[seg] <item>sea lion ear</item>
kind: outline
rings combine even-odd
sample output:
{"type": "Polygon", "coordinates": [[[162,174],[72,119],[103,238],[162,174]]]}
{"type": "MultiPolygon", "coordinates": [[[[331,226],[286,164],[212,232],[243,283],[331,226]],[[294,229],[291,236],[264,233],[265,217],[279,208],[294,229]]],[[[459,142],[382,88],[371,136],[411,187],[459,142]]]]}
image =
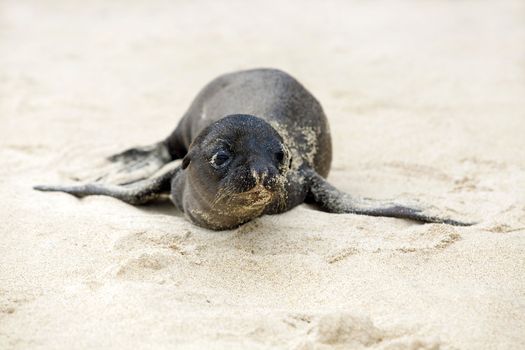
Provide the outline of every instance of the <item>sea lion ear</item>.
{"type": "Polygon", "coordinates": [[[182,165],[182,169],[186,169],[189,165],[191,160],[191,155],[189,153],[183,158],[182,165]]]}
{"type": "Polygon", "coordinates": [[[196,152],[196,149],[190,145],[190,148],[188,152],[185,156],[182,161],[182,169],[186,169],[189,165],[196,152]]]}

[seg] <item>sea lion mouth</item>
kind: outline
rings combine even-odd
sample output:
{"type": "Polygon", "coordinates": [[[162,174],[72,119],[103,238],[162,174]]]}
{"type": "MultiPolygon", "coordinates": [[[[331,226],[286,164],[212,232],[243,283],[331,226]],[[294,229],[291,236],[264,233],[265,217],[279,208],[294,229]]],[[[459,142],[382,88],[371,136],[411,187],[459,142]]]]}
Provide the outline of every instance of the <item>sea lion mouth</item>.
{"type": "Polygon", "coordinates": [[[242,207],[247,208],[258,208],[263,207],[267,205],[273,201],[275,195],[274,191],[272,191],[266,188],[261,184],[259,184],[247,191],[242,192],[226,191],[220,193],[215,199],[214,204],[220,203],[242,207]]]}
{"type": "Polygon", "coordinates": [[[245,205],[248,206],[260,206],[265,205],[271,202],[274,196],[274,192],[267,189],[262,184],[258,184],[258,185],[247,191],[239,193],[234,197],[245,205]]]}

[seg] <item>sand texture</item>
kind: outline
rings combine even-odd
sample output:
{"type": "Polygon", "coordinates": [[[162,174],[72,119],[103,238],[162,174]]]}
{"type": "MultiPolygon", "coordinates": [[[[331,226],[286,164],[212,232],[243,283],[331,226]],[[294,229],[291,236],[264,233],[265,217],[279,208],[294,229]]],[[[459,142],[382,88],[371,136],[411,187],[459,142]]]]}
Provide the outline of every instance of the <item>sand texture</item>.
{"type": "Polygon", "coordinates": [[[259,3],[240,1],[32,1],[2,0],[0,10],[0,349],[418,349],[525,349],[525,3],[521,1],[264,1],[259,3]],[[66,182],[98,168],[103,157],[128,147],[152,143],[168,136],[200,88],[221,73],[256,67],[279,67],[296,77],[321,101],[332,127],[334,158],[329,180],[343,191],[360,196],[414,200],[432,205],[444,214],[481,222],[473,227],[421,224],[403,220],[323,213],[304,205],[282,215],[263,217],[232,231],[212,232],[192,225],[168,202],[136,208],[111,198],[96,196],[79,200],[67,194],[33,192],[33,184],[66,182]]]}

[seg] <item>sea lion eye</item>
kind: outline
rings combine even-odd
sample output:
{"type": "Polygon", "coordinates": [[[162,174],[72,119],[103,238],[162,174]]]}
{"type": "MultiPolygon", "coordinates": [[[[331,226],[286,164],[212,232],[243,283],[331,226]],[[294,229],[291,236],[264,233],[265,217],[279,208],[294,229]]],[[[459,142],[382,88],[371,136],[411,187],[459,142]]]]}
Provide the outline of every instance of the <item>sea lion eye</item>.
{"type": "Polygon", "coordinates": [[[211,160],[211,164],[216,168],[220,168],[224,166],[229,162],[230,158],[230,156],[228,152],[221,150],[214,154],[211,160]]]}
{"type": "Polygon", "coordinates": [[[283,162],[284,158],[284,153],[283,151],[279,151],[275,153],[275,156],[278,162],[281,163],[283,162]]]}

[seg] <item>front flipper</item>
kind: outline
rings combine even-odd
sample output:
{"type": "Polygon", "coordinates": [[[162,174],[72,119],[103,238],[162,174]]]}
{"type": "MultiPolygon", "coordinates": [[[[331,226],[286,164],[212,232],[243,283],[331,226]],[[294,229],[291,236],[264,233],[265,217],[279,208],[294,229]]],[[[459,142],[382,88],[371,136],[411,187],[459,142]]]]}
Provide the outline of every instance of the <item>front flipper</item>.
{"type": "Polygon", "coordinates": [[[91,182],[96,182],[120,185],[130,184],[147,178],[171,161],[173,160],[164,141],[150,145],[132,148],[106,158],[106,163],[100,168],[83,180],[91,182]]]}
{"type": "Polygon", "coordinates": [[[409,207],[389,201],[385,201],[362,198],[355,198],[339,190],[330,184],[323,178],[313,170],[306,171],[306,178],[309,183],[309,193],[308,198],[320,207],[324,211],[332,213],[350,213],[374,216],[390,217],[408,219],[430,223],[441,223],[458,226],[468,226],[476,224],[472,222],[468,223],[426,214],[424,210],[417,208],[409,207]]]}
{"type": "Polygon", "coordinates": [[[157,199],[160,195],[169,191],[171,183],[171,179],[175,176],[182,170],[180,166],[180,161],[168,165],[152,177],[142,181],[136,182],[127,186],[110,185],[99,183],[90,183],[81,185],[63,186],[59,185],[53,186],[42,185],[32,187],[35,189],[41,191],[65,192],[76,196],[81,197],[92,195],[103,195],[113,197],[133,205],[137,205],[144,204],[153,200],[157,199]]]}

